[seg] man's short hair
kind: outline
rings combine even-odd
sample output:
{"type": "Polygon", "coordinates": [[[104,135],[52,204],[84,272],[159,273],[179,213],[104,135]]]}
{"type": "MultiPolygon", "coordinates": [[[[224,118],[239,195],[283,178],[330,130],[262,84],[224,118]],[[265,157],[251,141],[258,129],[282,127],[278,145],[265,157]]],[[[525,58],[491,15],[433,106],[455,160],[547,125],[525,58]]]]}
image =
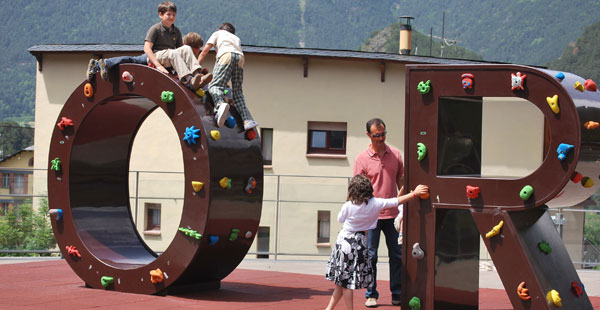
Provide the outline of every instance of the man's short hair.
{"type": "Polygon", "coordinates": [[[219,30],[225,30],[233,34],[235,34],[235,28],[231,23],[225,22],[219,28],[219,30]]]}
{"type": "Polygon", "coordinates": [[[168,1],[164,1],[158,5],[158,12],[159,14],[163,14],[169,11],[177,12],[177,8],[175,4],[172,2],[168,1]]]}
{"type": "Polygon", "coordinates": [[[193,48],[198,48],[202,47],[204,43],[203,39],[198,33],[194,32],[188,32],[183,38],[183,44],[191,46],[193,48]]]}
{"type": "Polygon", "coordinates": [[[386,126],[384,122],[384,121],[379,118],[374,118],[370,120],[366,123],[367,134],[368,133],[370,133],[370,130],[373,125],[374,125],[377,127],[383,125],[384,129],[386,126]]]}

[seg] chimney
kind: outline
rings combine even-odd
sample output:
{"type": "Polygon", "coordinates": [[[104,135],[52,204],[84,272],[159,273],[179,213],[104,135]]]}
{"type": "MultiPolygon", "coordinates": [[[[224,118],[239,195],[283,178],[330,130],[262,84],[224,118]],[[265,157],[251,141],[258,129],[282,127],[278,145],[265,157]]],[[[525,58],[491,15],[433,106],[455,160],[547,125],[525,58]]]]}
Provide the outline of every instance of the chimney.
{"type": "Polygon", "coordinates": [[[409,55],[411,51],[411,36],[412,30],[411,21],[415,17],[407,16],[401,16],[400,19],[401,27],[400,25],[400,30],[399,49],[400,53],[404,55],[409,55]]]}

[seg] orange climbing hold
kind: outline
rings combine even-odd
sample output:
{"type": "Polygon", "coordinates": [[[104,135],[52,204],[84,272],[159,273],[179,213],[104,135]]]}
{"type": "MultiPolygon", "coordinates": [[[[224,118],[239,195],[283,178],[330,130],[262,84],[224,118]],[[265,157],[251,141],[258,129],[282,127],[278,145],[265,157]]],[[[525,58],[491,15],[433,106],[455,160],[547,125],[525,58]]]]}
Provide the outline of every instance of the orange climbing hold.
{"type": "Polygon", "coordinates": [[[82,257],[78,250],[77,251],[76,247],[71,245],[72,246],[66,246],[67,253],[72,256],[76,256],[76,257],[80,258],[82,257]]]}
{"type": "Polygon", "coordinates": [[[596,128],[600,127],[600,123],[593,121],[589,121],[585,123],[584,122],[584,127],[588,130],[596,129],[596,128]]]}
{"type": "Polygon", "coordinates": [[[94,92],[93,87],[91,83],[86,83],[84,87],[84,96],[88,98],[91,98],[93,96],[94,92]]]}
{"type": "Polygon", "coordinates": [[[156,268],[158,269],[152,270],[149,272],[151,277],[151,282],[154,284],[160,283],[164,281],[164,275],[160,268],[156,268]]]}
{"type": "Polygon", "coordinates": [[[521,282],[518,287],[517,289],[517,293],[520,299],[525,300],[530,300],[531,298],[531,297],[528,292],[529,289],[525,288],[526,283],[525,282],[521,282]]]}

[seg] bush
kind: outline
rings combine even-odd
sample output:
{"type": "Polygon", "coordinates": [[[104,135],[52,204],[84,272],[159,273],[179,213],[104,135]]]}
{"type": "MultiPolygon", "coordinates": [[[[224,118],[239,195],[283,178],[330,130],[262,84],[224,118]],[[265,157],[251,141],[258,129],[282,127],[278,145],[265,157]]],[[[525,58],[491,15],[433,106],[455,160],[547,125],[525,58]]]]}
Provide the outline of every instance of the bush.
{"type": "MultiPolygon", "coordinates": [[[[55,247],[56,243],[48,215],[47,216],[48,205],[47,200],[43,198],[40,208],[34,210],[30,199],[16,207],[10,208],[4,216],[0,217],[0,249],[5,250],[47,250],[55,247]]],[[[20,254],[0,254],[4,256],[23,256],[20,254]]],[[[29,254],[28,256],[36,256],[39,254],[29,254]]]]}

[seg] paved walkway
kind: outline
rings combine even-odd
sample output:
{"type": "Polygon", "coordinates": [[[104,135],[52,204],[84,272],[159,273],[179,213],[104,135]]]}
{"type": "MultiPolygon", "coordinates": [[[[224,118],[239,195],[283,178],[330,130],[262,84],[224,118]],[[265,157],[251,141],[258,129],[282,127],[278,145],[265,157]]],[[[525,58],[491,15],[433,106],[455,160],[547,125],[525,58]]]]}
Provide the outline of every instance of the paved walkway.
{"type": "MultiPolygon", "coordinates": [[[[220,310],[239,309],[283,309],[288,310],[303,309],[323,309],[330,297],[333,285],[322,277],[325,261],[298,261],[246,260],[230,275],[222,281],[221,289],[217,290],[163,297],[123,293],[85,288],[83,283],[64,261],[58,259],[28,262],[22,259],[16,260],[0,259],[0,309],[83,309],[102,308],[135,310],[136,309],[216,309],[220,310]]],[[[505,290],[485,287],[495,285],[494,276],[486,277],[496,272],[481,270],[486,276],[480,278],[480,310],[512,309],[505,290]]],[[[582,279],[586,287],[593,286],[589,281],[598,282],[596,272],[584,272],[582,279]]],[[[381,305],[376,309],[399,309],[398,305],[392,307],[390,298],[384,294],[379,301],[381,305]]],[[[363,309],[364,290],[359,290],[354,295],[354,303],[357,309],[363,309]]],[[[590,297],[595,309],[600,309],[600,297],[590,297]]],[[[593,292],[587,291],[592,296],[600,296],[594,288],[593,292]]],[[[382,274],[387,273],[385,264],[381,264],[382,274]]],[[[382,278],[381,286],[388,286],[382,278]]]]}

